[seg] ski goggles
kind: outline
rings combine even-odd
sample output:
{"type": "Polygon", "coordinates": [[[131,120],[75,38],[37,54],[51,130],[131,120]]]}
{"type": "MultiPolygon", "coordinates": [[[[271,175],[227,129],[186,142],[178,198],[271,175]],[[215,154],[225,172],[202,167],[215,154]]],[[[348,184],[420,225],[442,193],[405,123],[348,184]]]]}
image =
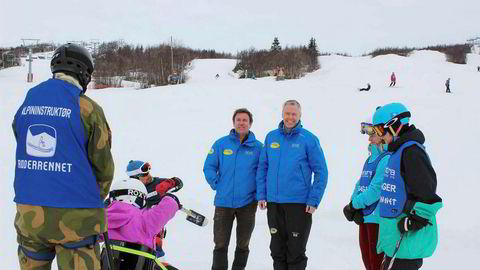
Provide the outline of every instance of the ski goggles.
{"type": "Polygon", "coordinates": [[[385,136],[388,131],[390,131],[392,135],[397,136],[400,129],[402,125],[400,121],[401,119],[411,117],[411,113],[407,111],[399,114],[391,119],[386,123],[373,126],[373,128],[376,134],[381,137],[381,136],[385,136]]]}
{"type": "Polygon", "coordinates": [[[151,166],[149,162],[148,162],[143,163],[141,167],[133,171],[130,171],[129,174],[131,176],[144,176],[148,175],[151,169],[151,166]]]}
{"type": "Polygon", "coordinates": [[[361,134],[366,134],[370,136],[371,135],[375,134],[374,128],[372,124],[370,123],[362,122],[361,125],[361,131],[360,129],[361,134]]]}

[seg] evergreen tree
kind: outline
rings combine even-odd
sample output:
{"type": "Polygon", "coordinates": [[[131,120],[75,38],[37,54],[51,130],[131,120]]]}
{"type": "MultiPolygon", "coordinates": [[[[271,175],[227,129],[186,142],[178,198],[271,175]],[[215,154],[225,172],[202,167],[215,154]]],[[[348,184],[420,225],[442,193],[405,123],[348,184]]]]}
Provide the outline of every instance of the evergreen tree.
{"type": "Polygon", "coordinates": [[[309,66],[308,71],[310,72],[315,70],[319,68],[318,57],[319,53],[317,47],[316,40],[312,37],[309,42],[307,50],[308,55],[310,60],[309,62],[309,66]]]}
{"type": "Polygon", "coordinates": [[[317,46],[315,38],[312,37],[310,40],[308,47],[308,51],[310,52],[312,56],[318,56],[318,53],[317,46]]]}
{"type": "Polygon", "coordinates": [[[277,37],[275,37],[273,42],[271,46],[271,51],[273,52],[277,52],[282,50],[281,45],[280,47],[280,43],[277,37]]]}

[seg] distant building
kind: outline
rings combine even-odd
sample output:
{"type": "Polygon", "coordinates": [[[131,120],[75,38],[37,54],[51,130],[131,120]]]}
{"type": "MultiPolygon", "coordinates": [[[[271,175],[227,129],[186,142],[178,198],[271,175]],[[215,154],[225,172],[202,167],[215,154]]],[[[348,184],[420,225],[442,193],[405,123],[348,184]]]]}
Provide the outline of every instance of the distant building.
{"type": "Polygon", "coordinates": [[[20,66],[21,64],[21,60],[19,56],[13,51],[2,51],[1,54],[0,64],[2,68],[6,68],[14,66],[20,66]]]}

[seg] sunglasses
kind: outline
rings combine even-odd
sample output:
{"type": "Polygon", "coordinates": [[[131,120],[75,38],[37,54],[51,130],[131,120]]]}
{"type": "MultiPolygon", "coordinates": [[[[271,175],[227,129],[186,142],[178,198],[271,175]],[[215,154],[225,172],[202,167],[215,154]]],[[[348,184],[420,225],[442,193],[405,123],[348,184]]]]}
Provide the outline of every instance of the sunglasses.
{"type": "Polygon", "coordinates": [[[361,131],[360,129],[361,134],[366,134],[370,136],[371,135],[375,134],[374,128],[372,124],[364,122],[362,122],[361,125],[361,131]]]}

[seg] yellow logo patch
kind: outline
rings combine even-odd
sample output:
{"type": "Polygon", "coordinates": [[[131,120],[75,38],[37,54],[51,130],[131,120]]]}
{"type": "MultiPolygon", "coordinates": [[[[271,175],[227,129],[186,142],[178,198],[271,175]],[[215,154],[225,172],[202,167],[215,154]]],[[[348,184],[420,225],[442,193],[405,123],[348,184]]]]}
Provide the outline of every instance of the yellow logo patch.
{"type": "Polygon", "coordinates": [[[280,144],[276,142],[272,142],[270,145],[271,148],[279,148],[280,146],[280,144]]]}
{"type": "Polygon", "coordinates": [[[212,148],[211,148],[208,153],[209,154],[213,154],[214,153],[214,149],[212,148]]]}
{"type": "Polygon", "coordinates": [[[230,149],[225,149],[223,152],[224,155],[232,155],[233,153],[234,152],[230,149]]]}

